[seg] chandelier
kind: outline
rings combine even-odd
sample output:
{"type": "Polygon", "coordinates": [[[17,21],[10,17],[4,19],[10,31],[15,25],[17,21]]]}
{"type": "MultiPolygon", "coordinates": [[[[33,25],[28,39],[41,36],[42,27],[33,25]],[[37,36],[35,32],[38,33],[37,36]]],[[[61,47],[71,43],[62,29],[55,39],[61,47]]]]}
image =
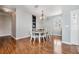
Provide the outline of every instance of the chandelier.
{"type": "Polygon", "coordinates": [[[45,18],[44,11],[43,10],[41,11],[42,13],[40,17],[41,20],[44,20],[45,18]]]}

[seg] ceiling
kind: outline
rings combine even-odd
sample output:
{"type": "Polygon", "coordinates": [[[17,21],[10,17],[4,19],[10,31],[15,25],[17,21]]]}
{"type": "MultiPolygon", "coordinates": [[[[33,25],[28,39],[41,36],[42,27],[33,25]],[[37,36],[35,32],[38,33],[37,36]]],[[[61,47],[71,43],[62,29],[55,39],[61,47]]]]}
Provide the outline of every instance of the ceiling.
{"type": "Polygon", "coordinates": [[[14,11],[16,10],[16,6],[14,5],[0,5],[0,8],[6,8],[10,9],[14,11]]]}
{"type": "Polygon", "coordinates": [[[51,16],[60,15],[64,13],[65,12],[70,12],[68,11],[79,9],[79,5],[24,5],[24,8],[27,8],[25,9],[31,12],[31,13],[35,15],[40,16],[42,12],[40,11],[44,10],[44,15],[47,16],[51,16]]]}
{"type": "Polygon", "coordinates": [[[8,16],[13,14],[11,13],[15,13],[16,8],[11,5],[0,5],[0,15],[5,15],[8,16]]]}
{"type": "Polygon", "coordinates": [[[28,9],[32,14],[40,16],[42,12],[42,9],[44,14],[46,16],[48,16],[57,15],[62,14],[62,6],[56,5],[25,5],[24,7],[28,9]]]}
{"type": "Polygon", "coordinates": [[[62,14],[62,9],[61,11],[62,7],[58,5],[18,5],[20,6],[16,5],[18,6],[14,5],[2,5],[4,6],[0,6],[1,7],[6,7],[11,9],[14,10],[18,7],[19,8],[24,9],[30,12],[31,14],[39,16],[42,14],[42,10],[45,11],[43,12],[45,16],[49,16],[62,14]],[[38,7],[35,7],[36,6],[38,7]]]}
{"type": "Polygon", "coordinates": [[[68,11],[68,10],[79,9],[79,5],[2,5],[4,6],[0,6],[1,7],[6,7],[11,9],[15,11],[17,7],[18,8],[19,8],[29,12],[32,14],[37,15],[35,16],[39,16],[43,13],[41,11],[43,10],[44,11],[44,15],[47,16],[53,16],[63,14],[63,10],[68,11]]]}

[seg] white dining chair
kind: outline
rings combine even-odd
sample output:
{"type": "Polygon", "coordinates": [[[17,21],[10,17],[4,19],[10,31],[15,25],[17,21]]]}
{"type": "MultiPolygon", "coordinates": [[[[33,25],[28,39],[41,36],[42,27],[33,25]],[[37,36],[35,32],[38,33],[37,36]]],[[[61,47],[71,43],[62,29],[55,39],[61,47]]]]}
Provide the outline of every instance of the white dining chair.
{"type": "Polygon", "coordinates": [[[47,37],[46,33],[41,33],[40,35],[40,39],[41,37],[43,39],[43,43],[47,38],[47,37]]]}
{"type": "Polygon", "coordinates": [[[32,32],[31,35],[30,43],[32,40],[33,39],[34,39],[33,43],[35,43],[36,39],[40,37],[39,36],[36,32],[32,32]]]}

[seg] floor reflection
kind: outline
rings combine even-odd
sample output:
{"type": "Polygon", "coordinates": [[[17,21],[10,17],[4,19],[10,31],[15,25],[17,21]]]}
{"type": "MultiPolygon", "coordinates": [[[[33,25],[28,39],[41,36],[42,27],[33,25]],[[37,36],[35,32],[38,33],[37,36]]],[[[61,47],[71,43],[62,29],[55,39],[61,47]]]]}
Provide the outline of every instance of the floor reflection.
{"type": "MultiPolygon", "coordinates": [[[[33,53],[33,54],[75,54],[76,53],[76,54],[79,54],[78,48],[79,48],[78,46],[75,46],[75,45],[68,45],[68,44],[64,44],[64,43],[62,43],[62,40],[60,36],[51,36],[51,38],[44,42],[41,42],[40,45],[39,42],[37,41],[34,44],[33,43],[29,45],[28,41],[29,42],[29,38],[28,39],[22,39],[21,43],[17,41],[18,43],[21,44],[21,45],[19,45],[19,47],[16,48],[19,48],[18,53],[21,53],[19,50],[21,50],[22,51],[22,53],[31,53],[32,54],[33,53]],[[26,43],[25,43],[25,46],[27,46],[29,48],[29,50],[27,48],[21,49],[20,48],[22,48],[23,46],[20,46],[24,44],[24,42],[22,42],[23,40],[25,40],[26,43]],[[22,44],[21,43],[22,43],[22,44]],[[25,51],[24,51],[25,50],[25,51]],[[24,52],[23,52],[24,51],[24,52]]],[[[19,41],[20,41],[20,40],[19,41]]]]}
{"type": "Polygon", "coordinates": [[[61,52],[62,54],[62,46],[60,45],[62,45],[60,40],[59,39],[55,39],[54,42],[54,53],[60,54],[61,52]]]}
{"type": "Polygon", "coordinates": [[[18,40],[15,40],[9,36],[6,37],[1,37],[0,40],[0,53],[10,53],[23,54],[62,54],[60,53],[65,54],[79,54],[79,45],[71,45],[62,43],[61,37],[57,36],[51,36],[51,38],[46,40],[45,42],[41,41],[40,45],[37,38],[37,42],[36,40],[35,43],[33,43],[31,42],[30,44],[30,38],[26,38],[18,40]]]}

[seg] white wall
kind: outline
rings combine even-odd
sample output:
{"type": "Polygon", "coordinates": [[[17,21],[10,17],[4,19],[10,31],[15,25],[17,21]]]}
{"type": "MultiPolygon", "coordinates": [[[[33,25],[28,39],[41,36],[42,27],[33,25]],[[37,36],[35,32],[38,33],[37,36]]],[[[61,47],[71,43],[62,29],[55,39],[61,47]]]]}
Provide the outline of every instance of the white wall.
{"type": "Polygon", "coordinates": [[[12,35],[11,34],[11,17],[6,15],[0,15],[0,36],[12,35]]]}
{"type": "Polygon", "coordinates": [[[17,8],[16,11],[16,38],[21,38],[29,36],[31,31],[32,31],[32,14],[29,13],[21,9],[17,8]]]}

